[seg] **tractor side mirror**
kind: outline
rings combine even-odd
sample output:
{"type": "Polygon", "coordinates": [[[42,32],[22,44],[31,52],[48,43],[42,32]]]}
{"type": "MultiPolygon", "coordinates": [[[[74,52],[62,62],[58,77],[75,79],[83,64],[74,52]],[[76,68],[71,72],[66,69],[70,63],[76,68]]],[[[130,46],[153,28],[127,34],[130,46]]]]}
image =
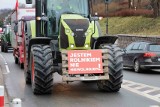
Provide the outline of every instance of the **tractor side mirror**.
{"type": "Polygon", "coordinates": [[[26,4],[32,4],[32,0],[26,0],[26,4]]]}
{"type": "Polygon", "coordinates": [[[90,18],[92,22],[93,21],[98,21],[103,19],[103,17],[99,17],[97,12],[96,11],[95,16],[90,18]]]}
{"type": "Polygon", "coordinates": [[[99,17],[97,16],[95,17],[91,17],[91,21],[98,21],[103,19],[103,17],[99,17]]]}
{"type": "Polygon", "coordinates": [[[16,25],[15,24],[14,29],[15,35],[18,31],[18,25],[16,25]]]}

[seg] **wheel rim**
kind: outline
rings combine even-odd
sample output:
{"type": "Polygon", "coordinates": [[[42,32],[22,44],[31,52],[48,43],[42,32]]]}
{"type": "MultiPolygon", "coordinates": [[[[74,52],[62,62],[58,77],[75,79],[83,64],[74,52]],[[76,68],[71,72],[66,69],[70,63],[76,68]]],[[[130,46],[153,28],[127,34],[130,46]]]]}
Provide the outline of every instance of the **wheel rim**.
{"type": "Polygon", "coordinates": [[[134,66],[136,73],[139,69],[139,62],[137,61],[135,61],[135,68],[134,66]]]}

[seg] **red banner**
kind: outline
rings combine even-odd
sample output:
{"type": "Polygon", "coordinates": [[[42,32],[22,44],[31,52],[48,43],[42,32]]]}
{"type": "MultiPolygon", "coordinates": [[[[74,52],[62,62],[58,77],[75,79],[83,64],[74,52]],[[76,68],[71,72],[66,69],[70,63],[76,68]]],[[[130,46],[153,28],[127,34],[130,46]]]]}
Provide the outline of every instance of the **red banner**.
{"type": "Polygon", "coordinates": [[[102,60],[102,51],[100,50],[73,50],[75,51],[71,50],[73,51],[68,51],[68,60],[69,74],[88,74],[99,73],[103,73],[102,60]]]}

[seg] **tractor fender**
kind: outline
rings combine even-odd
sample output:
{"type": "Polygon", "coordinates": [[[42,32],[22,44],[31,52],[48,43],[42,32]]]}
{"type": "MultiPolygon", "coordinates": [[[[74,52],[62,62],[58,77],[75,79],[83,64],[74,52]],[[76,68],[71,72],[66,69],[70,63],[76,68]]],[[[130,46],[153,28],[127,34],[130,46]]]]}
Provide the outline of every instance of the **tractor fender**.
{"type": "Polygon", "coordinates": [[[28,57],[30,61],[30,55],[31,47],[34,45],[42,44],[46,45],[50,45],[50,41],[53,39],[46,37],[38,37],[30,39],[28,49],[28,57]]]}
{"type": "Polygon", "coordinates": [[[106,35],[108,36],[101,36],[99,37],[95,40],[93,48],[95,49],[99,49],[97,48],[102,44],[114,44],[118,38],[118,36],[110,36],[106,35]]]}

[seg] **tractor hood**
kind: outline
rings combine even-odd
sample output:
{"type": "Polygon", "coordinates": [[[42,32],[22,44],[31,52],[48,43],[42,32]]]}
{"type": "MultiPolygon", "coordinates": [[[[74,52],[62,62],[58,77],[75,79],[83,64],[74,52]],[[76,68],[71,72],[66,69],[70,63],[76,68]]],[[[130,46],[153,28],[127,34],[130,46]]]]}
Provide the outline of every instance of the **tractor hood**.
{"type": "Polygon", "coordinates": [[[84,50],[91,49],[92,41],[91,42],[92,36],[94,36],[94,34],[98,36],[99,35],[97,35],[98,31],[96,26],[96,32],[94,32],[94,26],[93,22],[90,22],[89,19],[77,14],[63,14],[62,16],[61,14],[60,29],[60,33],[59,37],[60,41],[60,45],[61,49],[70,49],[68,50],[81,49],[79,50],[83,49],[84,50]]]}
{"type": "MultiPolygon", "coordinates": [[[[89,29],[90,23],[88,19],[89,18],[84,18],[83,16],[74,14],[63,14],[61,17],[61,35],[60,33],[61,41],[61,46],[64,50],[65,49],[69,47],[69,49],[71,45],[78,48],[79,47],[84,47],[86,43],[86,39],[87,39],[86,35],[85,35],[88,29],[89,29]],[[63,32],[64,29],[64,34],[63,32]],[[65,44],[64,42],[65,40],[65,44]],[[67,43],[69,44],[66,44],[67,43]]],[[[89,45],[88,47],[90,47],[89,45]]]]}

